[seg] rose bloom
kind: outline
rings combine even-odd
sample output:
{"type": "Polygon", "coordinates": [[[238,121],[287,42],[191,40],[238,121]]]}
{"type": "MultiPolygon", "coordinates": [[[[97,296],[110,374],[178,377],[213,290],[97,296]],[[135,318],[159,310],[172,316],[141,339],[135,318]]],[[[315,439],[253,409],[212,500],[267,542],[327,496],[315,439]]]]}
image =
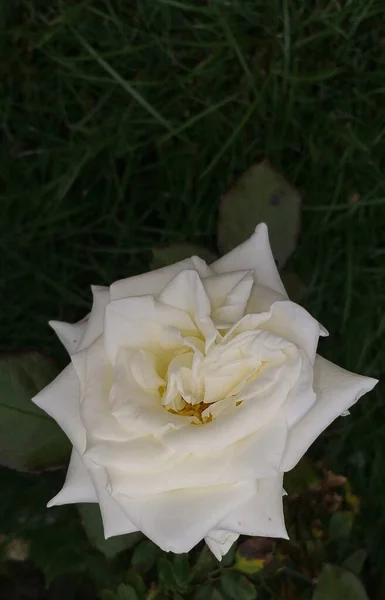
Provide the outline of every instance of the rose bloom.
{"type": "Polygon", "coordinates": [[[316,354],[319,337],[328,333],[305,309],[289,300],[280,278],[270,249],[266,224],[259,225],[251,238],[209,266],[196,256],[155,271],[117,281],[109,287],[93,287],[93,311],[80,323],[50,322],[70,354],[71,364],[33,400],[56,420],[72,442],[73,450],[64,487],[48,506],[70,503],[99,502],[106,538],[140,530],[165,551],[187,552],[203,538],[217,558],[221,558],[240,535],[287,537],[282,509],[283,473],[293,468],[319,434],[334,420],[374,386],[377,380],[350,373],[316,354]]]}

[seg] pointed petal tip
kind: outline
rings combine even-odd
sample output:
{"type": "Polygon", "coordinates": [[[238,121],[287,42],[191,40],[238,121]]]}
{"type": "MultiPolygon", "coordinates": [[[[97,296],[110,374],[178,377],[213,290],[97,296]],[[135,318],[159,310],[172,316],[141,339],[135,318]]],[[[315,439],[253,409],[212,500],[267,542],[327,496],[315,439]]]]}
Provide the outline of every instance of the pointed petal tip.
{"type": "Polygon", "coordinates": [[[266,233],[268,233],[268,227],[266,223],[264,222],[259,222],[255,228],[255,232],[262,231],[266,233]]]}

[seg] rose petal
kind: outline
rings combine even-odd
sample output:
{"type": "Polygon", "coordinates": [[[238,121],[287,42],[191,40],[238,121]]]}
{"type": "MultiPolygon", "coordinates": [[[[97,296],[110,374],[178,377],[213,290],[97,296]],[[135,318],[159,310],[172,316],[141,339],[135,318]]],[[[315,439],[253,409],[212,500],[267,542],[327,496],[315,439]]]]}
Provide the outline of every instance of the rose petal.
{"type": "Polygon", "coordinates": [[[291,429],[288,438],[287,446],[281,466],[281,471],[288,471],[293,468],[318,436],[332,421],[351,406],[364,394],[373,389],[377,382],[375,379],[358,375],[345,370],[317,355],[314,364],[314,390],[316,394],[316,402],[311,410],[291,429]]]}
{"type": "Polygon", "coordinates": [[[114,371],[114,381],[110,396],[110,405],[112,414],[126,431],[126,438],[130,439],[145,435],[158,435],[172,428],[184,426],[186,422],[184,417],[172,414],[162,407],[161,399],[157,390],[143,389],[134,375],[131,363],[131,359],[135,356],[137,350],[121,349],[118,353],[114,371]]]}
{"type": "Polygon", "coordinates": [[[269,312],[271,307],[274,302],[287,300],[287,294],[284,295],[262,285],[255,282],[251,291],[245,313],[257,313],[269,312]]]}
{"type": "Polygon", "coordinates": [[[303,307],[290,301],[285,301],[281,302],[275,302],[270,309],[271,315],[270,319],[261,325],[260,327],[278,335],[294,344],[298,347],[303,350],[310,362],[314,363],[318,341],[320,334],[320,326],[317,320],[312,317],[303,307]]]}
{"type": "Polygon", "coordinates": [[[282,408],[286,415],[288,427],[291,429],[297,424],[314,405],[316,401],[316,395],[313,389],[313,366],[307,358],[302,355],[302,365],[297,382],[289,394],[282,408]]]}
{"type": "Polygon", "coordinates": [[[91,286],[93,297],[93,305],[84,334],[77,349],[79,351],[88,347],[103,333],[104,325],[104,319],[106,306],[108,305],[110,297],[109,288],[102,286],[91,286]]]}
{"type": "Polygon", "coordinates": [[[248,273],[241,280],[232,290],[227,296],[223,304],[212,312],[212,317],[217,324],[217,327],[224,324],[228,327],[238,321],[244,316],[251,290],[253,286],[253,276],[248,273]]]}
{"type": "Polygon", "coordinates": [[[205,542],[211,551],[218,560],[221,560],[224,555],[228,552],[235,541],[239,538],[239,534],[235,534],[231,532],[222,530],[212,530],[205,538],[205,542]]]}
{"type": "Polygon", "coordinates": [[[236,270],[238,271],[227,272],[221,274],[217,274],[201,279],[210,301],[211,310],[214,311],[222,306],[226,303],[226,299],[243,279],[248,276],[252,276],[252,272],[249,270],[236,270]]]}
{"type": "Polygon", "coordinates": [[[153,469],[161,468],[165,464],[172,466],[172,461],[176,459],[174,452],[159,440],[152,436],[147,436],[134,439],[126,442],[98,441],[88,445],[85,456],[100,466],[117,468],[125,472],[130,478],[130,472],[134,472],[141,471],[149,467],[153,469]]]}
{"type": "Polygon", "coordinates": [[[284,520],[282,497],[283,493],[282,483],[283,478],[281,473],[275,477],[260,479],[256,482],[257,489],[255,495],[248,499],[222,518],[218,524],[218,528],[238,534],[253,536],[288,538],[284,520]]]}
{"type": "Polygon", "coordinates": [[[246,241],[212,264],[211,267],[216,273],[224,273],[232,271],[249,269],[253,271],[256,283],[271,289],[287,297],[286,292],[281,280],[272,254],[268,236],[268,232],[266,224],[262,223],[257,226],[254,234],[246,241]]]}
{"type": "Polygon", "coordinates": [[[210,303],[201,279],[196,271],[192,270],[183,270],[173,277],[171,281],[167,284],[158,297],[158,301],[187,312],[192,317],[206,317],[210,315],[211,309],[210,303]]]}
{"type": "Polygon", "coordinates": [[[99,440],[127,440],[129,433],[120,425],[111,411],[109,403],[109,396],[113,379],[113,369],[104,352],[103,339],[101,335],[89,348],[76,354],[72,358],[82,384],[82,394],[80,412],[81,417],[87,431],[87,447],[99,440]]]}
{"type": "Polygon", "coordinates": [[[72,324],[64,322],[52,320],[49,323],[49,324],[55,332],[59,339],[66,349],[69,354],[70,355],[76,352],[79,342],[83,336],[85,331],[87,327],[87,323],[83,320],[77,323],[72,324]]]}
{"type": "Polygon", "coordinates": [[[86,434],[85,429],[80,417],[80,386],[77,374],[72,364],[70,364],[59,374],[57,378],[32,399],[34,403],[45,411],[54,418],[69,438],[76,450],[82,455],[86,445],[86,434]]]}
{"type": "Polygon", "coordinates": [[[170,344],[181,344],[168,334],[169,329],[177,329],[185,335],[196,335],[197,330],[194,323],[187,313],[177,308],[155,301],[152,296],[142,296],[113,301],[107,307],[105,317],[104,341],[106,354],[114,365],[120,347],[126,347],[154,351],[158,351],[170,344]]]}
{"type": "Polygon", "coordinates": [[[113,494],[113,498],[121,505],[128,517],[136,526],[141,531],[163,550],[178,553],[188,552],[212,530],[216,528],[217,523],[227,514],[235,510],[237,506],[255,494],[256,482],[246,482],[242,481],[235,484],[223,486],[214,486],[210,488],[187,490],[178,490],[150,496],[143,496],[136,499],[120,494],[113,494]]]}
{"type": "Polygon", "coordinates": [[[263,477],[271,477],[278,473],[286,443],[287,428],[285,416],[279,412],[277,417],[263,428],[242,440],[219,451],[210,453],[191,454],[186,456],[172,455],[168,459],[167,455],[161,456],[162,448],[158,450],[160,456],[156,456],[156,446],[153,441],[148,440],[149,446],[145,447],[146,439],[137,440],[142,444],[142,453],[136,452],[133,445],[130,456],[123,447],[115,444],[116,452],[111,456],[111,447],[106,447],[100,451],[99,459],[107,466],[112,489],[116,492],[135,497],[143,495],[157,494],[172,490],[187,488],[209,487],[229,483],[234,483],[240,480],[253,480],[263,477]],[[107,456],[111,457],[107,463],[107,456]]]}
{"type": "Polygon", "coordinates": [[[98,501],[94,485],[87,469],[82,459],[74,449],[71,455],[71,459],[68,468],[65,484],[59,493],[48,502],[48,507],[72,503],[76,503],[89,502],[94,503],[98,501]]]}
{"type": "Polygon", "coordinates": [[[294,344],[304,352],[311,363],[313,364],[315,357],[319,336],[323,334],[320,324],[302,307],[288,300],[283,301],[277,301],[273,303],[268,311],[259,313],[248,313],[229,330],[224,337],[225,341],[230,338],[241,333],[259,329],[268,331],[294,344]]]}
{"type": "Polygon", "coordinates": [[[205,277],[211,275],[212,271],[205,261],[196,256],[192,257],[166,267],[153,271],[139,275],[117,281],[110,286],[111,300],[118,300],[124,298],[136,296],[153,295],[159,294],[172,278],[181,271],[187,269],[196,270],[201,277],[205,277]]]}
{"type": "Polygon", "coordinates": [[[295,371],[290,375],[291,367],[285,364],[281,366],[265,367],[261,373],[253,382],[254,387],[250,386],[244,393],[253,397],[247,397],[244,402],[234,410],[224,411],[214,420],[202,426],[195,426],[187,425],[179,429],[167,431],[162,437],[165,443],[177,453],[182,452],[208,453],[217,451],[247,436],[266,425],[277,413],[285,400],[293,385],[292,378],[296,380],[299,374],[295,371]]]}
{"type": "Polygon", "coordinates": [[[90,464],[89,468],[89,472],[94,484],[96,490],[101,512],[103,522],[104,534],[106,539],[113,536],[128,534],[139,530],[128,518],[126,514],[118,503],[106,492],[107,476],[104,469],[91,464],[87,460],[87,464],[90,464]]]}

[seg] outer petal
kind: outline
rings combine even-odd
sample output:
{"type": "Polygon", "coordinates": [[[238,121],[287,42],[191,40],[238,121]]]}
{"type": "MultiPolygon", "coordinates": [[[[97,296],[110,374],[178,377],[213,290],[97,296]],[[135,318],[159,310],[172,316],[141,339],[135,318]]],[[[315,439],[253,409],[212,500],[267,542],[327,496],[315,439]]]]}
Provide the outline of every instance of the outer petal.
{"type": "Polygon", "coordinates": [[[190,258],[160,269],[128,278],[120,280],[112,284],[110,288],[111,300],[117,300],[128,297],[148,295],[158,295],[162,290],[173,277],[182,270],[189,269],[196,270],[201,277],[205,277],[211,275],[212,271],[205,261],[195,256],[190,258]]]}
{"type": "Polygon", "coordinates": [[[236,533],[245,535],[288,538],[285,526],[282,499],[283,492],[282,483],[283,477],[281,473],[279,476],[257,480],[257,489],[255,495],[245,501],[224,517],[218,524],[218,528],[236,533]]]}
{"type": "Polygon", "coordinates": [[[82,459],[77,452],[73,449],[68,469],[65,484],[59,493],[48,502],[48,507],[65,504],[89,502],[94,503],[98,501],[94,485],[87,469],[82,459]]]}
{"type": "Polygon", "coordinates": [[[293,343],[303,350],[309,361],[313,363],[315,358],[318,341],[320,334],[320,326],[317,320],[312,317],[303,307],[288,300],[288,301],[274,303],[271,308],[271,318],[264,324],[260,327],[276,334],[293,343]]]}
{"type": "Polygon", "coordinates": [[[216,528],[217,523],[227,514],[236,509],[239,504],[254,495],[256,487],[255,482],[246,482],[242,481],[228,486],[214,486],[210,488],[189,490],[178,490],[150,496],[143,496],[136,499],[120,494],[112,495],[122,507],[129,518],[143,533],[164,550],[178,553],[187,552],[206,536],[208,532],[216,528]]]}
{"type": "Polygon", "coordinates": [[[270,288],[268,288],[258,283],[254,283],[253,287],[251,291],[246,309],[246,313],[261,313],[269,311],[273,303],[279,301],[283,301],[287,300],[287,295],[278,292],[270,288]]]}
{"type": "MultiPolygon", "coordinates": [[[[248,313],[226,333],[226,337],[230,337],[238,333],[260,329],[268,331],[294,344],[304,352],[310,362],[314,362],[319,336],[324,334],[325,330],[320,325],[303,307],[288,300],[283,301],[277,301],[272,304],[267,312],[248,313]]],[[[248,310],[251,307],[249,302],[248,310]]]]}
{"type": "Polygon", "coordinates": [[[107,466],[112,489],[116,492],[136,497],[181,489],[201,488],[233,483],[242,480],[254,480],[264,477],[271,477],[278,473],[286,442],[287,428],[285,419],[281,412],[277,418],[255,433],[244,439],[217,452],[204,453],[197,455],[190,454],[184,457],[177,454],[168,459],[167,455],[162,456],[162,447],[157,447],[155,438],[141,438],[137,443],[141,451],[132,450],[131,454],[127,454],[127,444],[118,444],[100,449],[97,462],[107,466]]]}
{"type": "Polygon", "coordinates": [[[211,309],[210,302],[198,273],[194,270],[184,270],[174,276],[172,280],[167,284],[158,297],[158,301],[169,305],[187,312],[192,317],[206,317],[210,315],[211,309]]]}
{"type": "Polygon", "coordinates": [[[91,286],[93,295],[93,304],[90,316],[89,315],[88,323],[83,336],[77,349],[79,351],[88,347],[103,333],[104,323],[104,318],[105,310],[110,298],[109,288],[101,286],[91,286]]]}
{"type": "Polygon", "coordinates": [[[86,445],[86,434],[85,429],[80,417],[80,383],[76,371],[71,363],[60,373],[56,379],[32,399],[34,403],[44,410],[55,419],[71,441],[76,450],[82,455],[86,445]]]}
{"type": "Polygon", "coordinates": [[[313,366],[305,356],[302,356],[302,367],[296,384],[289,394],[289,395],[282,408],[286,416],[289,429],[295,426],[306,414],[314,405],[316,401],[316,395],[313,388],[313,366]]]}
{"type": "Polygon", "coordinates": [[[76,352],[79,342],[83,336],[87,326],[88,317],[78,322],[73,324],[60,321],[50,320],[49,324],[55,332],[59,339],[66,349],[69,354],[70,355],[76,352]]]}
{"type": "Polygon", "coordinates": [[[288,471],[293,468],[314,441],[327,426],[351,406],[364,394],[373,389],[377,382],[376,379],[361,376],[347,371],[317,355],[314,365],[314,388],[317,398],[316,402],[313,407],[297,424],[289,433],[287,445],[281,467],[281,471],[288,471]]]}
{"type": "Polygon", "coordinates": [[[93,294],[93,304],[91,313],[77,323],[72,324],[64,322],[52,320],[49,323],[70,355],[91,345],[95,339],[102,334],[104,325],[104,315],[105,309],[109,301],[109,288],[101,286],[91,286],[93,294]]]}
{"type": "Polygon", "coordinates": [[[218,560],[221,560],[224,555],[229,551],[234,542],[238,539],[239,535],[228,531],[220,530],[213,530],[205,537],[205,541],[207,545],[218,560]]]}
{"type": "Polygon", "coordinates": [[[101,511],[103,523],[105,539],[117,535],[121,535],[138,531],[138,528],[132,523],[119,505],[106,490],[107,476],[104,469],[91,464],[86,459],[90,475],[94,483],[101,511]]]}
{"type": "Polygon", "coordinates": [[[212,264],[211,267],[216,273],[222,273],[239,270],[249,269],[254,272],[255,280],[258,284],[272,289],[286,297],[287,295],[279,275],[271,250],[268,237],[268,232],[266,224],[262,223],[257,226],[254,234],[246,241],[212,264]]]}
{"type": "Polygon", "coordinates": [[[248,278],[252,273],[250,270],[240,271],[236,271],[220,274],[215,274],[209,277],[203,278],[202,282],[210,301],[212,311],[214,311],[226,304],[226,300],[227,298],[244,278],[248,278]]]}
{"type": "Polygon", "coordinates": [[[110,409],[109,400],[113,375],[112,368],[104,352],[103,339],[101,335],[88,349],[73,355],[72,359],[82,384],[80,414],[87,431],[87,449],[95,440],[125,440],[129,437],[128,433],[117,421],[110,409]]]}

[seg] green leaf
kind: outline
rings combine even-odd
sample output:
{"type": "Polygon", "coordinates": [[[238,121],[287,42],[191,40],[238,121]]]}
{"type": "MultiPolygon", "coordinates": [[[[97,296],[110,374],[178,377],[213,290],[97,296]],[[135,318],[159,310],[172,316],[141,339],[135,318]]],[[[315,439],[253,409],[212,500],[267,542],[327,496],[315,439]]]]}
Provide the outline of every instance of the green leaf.
{"type": "Polygon", "coordinates": [[[191,573],[189,563],[188,556],[187,552],[183,554],[177,554],[174,556],[173,563],[174,572],[178,583],[182,586],[188,582],[191,573]]]}
{"type": "Polygon", "coordinates": [[[102,590],[99,594],[100,600],[116,600],[117,597],[116,596],[112,591],[108,590],[102,590]]]}
{"type": "Polygon", "coordinates": [[[77,507],[81,517],[84,528],[89,539],[94,546],[104,553],[107,558],[112,558],[121,551],[131,548],[137,544],[139,540],[143,537],[141,533],[137,532],[109,538],[105,539],[100,509],[98,504],[78,504],[77,507]]]}
{"type": "Polygon", "coordinates": [[[0,356],[0,464],[12,468],[22,470],[42,469],[67,463],[71,447],[67,438],[58,425],[44,412],[32,402],[31,398],[51,382],[58,373],[55,363],[49,358],[37,352],[0,356]]]}
{"type": "Polygon", "coordinates": [[[222,574],[220,582],[221,588],[226,597],[235,600],[253,600],[258,596],[254,585],[244,576],[239,573],[228,571],[226,571],[222,574]]]}
{"type": "Polygon", "coordinates": [[[313,595],[312,600],[341,600],[346,598],[348,600],[369,600],[365,590],[361,582],[352,572],[335,565],[325,564],[320,575],[313,595]]]}
{"type": "Polygon", "coordinates": [[[198,588],[194,596],[193,595],[193,600],[223,600],[223,596],[212,584],[208,584],[198,588]]]}
{"type": "Polygon", "coordinates": [[[119,585],[117,592],[117,600],[138,600],[138,596],[134,588],[130,585],[124,584],[123,583],[119,585]]]}
{"type": "Polygon", "coordinates": [[[214,253],[207,249],[198,245],[186,243],[180,243],[165,247],[153,248],[153,258],[151,264],[151,269],[155,270],[175,263],[195,255],[198,256],[204,260],[209,264],[213,262],[218,258],[214,253]]]}
{"type": "Polygon", "coordinates": [[[174,571],[173,565],[169,559],[162,557],[158,561],[158,574],[159,580],[163,588],[167,590],[177,590],[179,586],[176,575],[174,571]]]}
{"type": "Polygon", "coordinates": [[[351,571],[358,576],[361,572],[365,561],[367,557],[367,551],[364,549],[358,549],[347,558],[342,564],[344,568],[351,571]]]}
{"type": "Polygon", "coordinates": [[[131,585],[137,593],[139,597],[144,597],[146,593],[146,585],[141,576],[134,568],[130,568],[125,572],[124,577],[124,583],[131,585]]]}
{"type": "Polygon", "coordinates": [[[228,551],[222,558],[220,565],[222,567],[228,567],[232,565],[234,563],[237,546],[237,545],[238,544],[234,543],[233,544],[228,551]]]}
{"type": "Polygon", "coordinates": [[[290,496],[291,495],[298,494],[308,490],[319,484],[320,480],[311,460],[306,456],[304,456],[291,471],[284,474],[284,488],[290,496]]]}
{"type": "Polygon", "coordinates": [[[134,549],[131,561],[132,566],[136,568],[140,572],[144,573],[148,571],[153,567],[160,552],[158,547],[149,540],[144,540],[139,543],[135,549],[134,549]]]}
{"type": "Polygon", "coordinates": [[[212,600],[213,598],[214,591],[214,587],[212,584],[208,584],[201,587],[199,587],[194,595],[193,600],[212,600]]]}
{"type": "Polygon", "coordinates": [[[218,568],[220,563],[205,544],[201,551],[195,564],[192,569],[192,578],[195,580],[200,580],[206,578],[210,572],[218,568]]]}
{"type": "Polygon", "coordinates": [[[341,540],[349,536],[352,528],[354,517],[353,513],[349,511],[340,511],[333,514],[330,520],[328,532],[328,539],[334,541],[341,540]]]}
{"type": "Polygon", "coordinates": [[[269,237],[274,257],[280,268],[284,265],[296,247],[298,233],[300,226],[300,196],[296,188],[286,181],[284,177],[268,164],[266,160],[247,170],[233,185],[227,193],[223,196],[219,211],[218,236],[219,247],[224,252],[228,252],[251,236],[257,224],[265,222],[269,229],[269,237]]]}

